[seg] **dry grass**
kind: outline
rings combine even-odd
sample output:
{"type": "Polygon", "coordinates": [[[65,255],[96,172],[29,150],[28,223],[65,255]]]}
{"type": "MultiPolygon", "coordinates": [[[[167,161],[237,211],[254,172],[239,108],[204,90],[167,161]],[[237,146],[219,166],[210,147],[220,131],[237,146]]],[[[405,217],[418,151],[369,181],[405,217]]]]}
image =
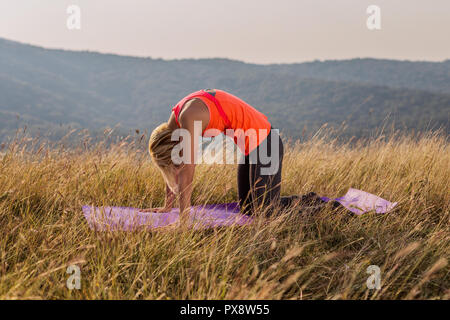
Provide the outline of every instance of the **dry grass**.
{"type": "MultiPolygon", "coordinates": [[[[429,133],[419,136],[402,136],[344,145],[318,137],[304,143],[287,146],[283,172],[283,194],[302,194],[313,191],[321,195],[342,196],[349,187],[359,188],[400,203],[395,210],[385,215],[368,214],[356,218],[327,208],[315,216],[299,216],[285,211],[267,221],[259,217],[252,226],[201,231],[110,233],[97,233],[90,230],[81,212],[81,204],[146,207],[162,205],[163,199],[163,181],[146,153],[146,139],[121,141],[107,148],[104,143],[83,142],[77,148],[51,147],[38,141],[20,138],[5,147],[0,158],[0,299],[92,299],[389,299],[446,299],[450,298],[448,261],[450,240],[449,213],[450,149],[446,135],[429,133]],[[68,290],[66,268],[72,263],[81,267],[82,290],[68,290]],[[368,265],[378,265],[381,269],[381,290],[369,290],[366,286],[368,265]]],[[[195,204],[231,201],[236,200],[235,166],[202,165],[197,169],[193,199],[195,204]]]]}

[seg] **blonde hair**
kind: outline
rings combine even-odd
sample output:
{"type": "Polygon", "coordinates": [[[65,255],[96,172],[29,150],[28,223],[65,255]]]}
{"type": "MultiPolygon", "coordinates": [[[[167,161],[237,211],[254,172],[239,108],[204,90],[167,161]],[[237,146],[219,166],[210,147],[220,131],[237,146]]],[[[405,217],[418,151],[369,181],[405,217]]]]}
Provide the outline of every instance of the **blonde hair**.
{"type": "Polygon", "coordinates": [[[159,167],[164,168],[174,165],[171,158],[171,154],[172,150],[179,141],[172,141],[171,138],[173,131],[168,125],[168,123],[163,123],[156,128],[155,128],[150,137],[149,144],[149,152],[153,160],[159,167]]]}
{"type": "Polygon", "coordinates": [[[149,152],[152,159],[161,171],[162,174],[166,183],[172,191],[174,193],[178,195],[179,189],[176,179],[176,169],[178,166],[173,163],[171,156],[172,151],[174,147],[179,141],[172,141],[171,138],[173,130],[169,128],[168,123],[164,123],[155,128],[150,137],[149,144],[149,152]]]}

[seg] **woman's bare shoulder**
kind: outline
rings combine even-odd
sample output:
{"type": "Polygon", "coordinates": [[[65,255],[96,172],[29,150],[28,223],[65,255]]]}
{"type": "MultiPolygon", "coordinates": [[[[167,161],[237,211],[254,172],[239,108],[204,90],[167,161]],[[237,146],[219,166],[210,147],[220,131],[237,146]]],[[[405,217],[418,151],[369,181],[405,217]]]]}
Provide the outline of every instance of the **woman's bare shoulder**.
{"type": "Polygon", "coordinates": [[[186,102],[186,103],[183,107],[182,111],[180,113],[178,121],[183,127],[183,123],[191,123],[194,121],[204,121],[209,122],[209,110],[206,104],[200,99],[195,98],[186,102]]]}

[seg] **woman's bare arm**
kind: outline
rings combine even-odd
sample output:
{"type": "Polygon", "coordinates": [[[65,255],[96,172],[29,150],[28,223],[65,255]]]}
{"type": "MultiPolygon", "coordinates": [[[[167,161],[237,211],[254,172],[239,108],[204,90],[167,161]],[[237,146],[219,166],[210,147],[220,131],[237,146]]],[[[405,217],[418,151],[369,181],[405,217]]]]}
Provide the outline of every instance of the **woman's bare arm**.
{"type": "Polygon", "coordinates": [[[196,156],[198,151],[200,135],[207,126],[209,122],[209,111],[206,105],[201,100],[195,99],[190,101],[189,101],[181,113],[179,118],[179,122],[182,128],[188,130],[190,134],[190,156],[189,163],[185,163],[180,170],[178,176],[178,181],[180,193],[179,197],[180,213],[186,216],[188,210],[191,204],[191,197],[193,186],[193,182],[196,160],[197,162],[196,156]],[[201,122],[201,128],[200,132],[195,132],[195,122],[201,122]]]}
{"type": "Polygon", "coordinates": [[[193,187],[193,180],[195,169],[195,164],[187,164],[181,169],[179,176],[179,189],[180,187],[179,202],[180,214],[185,217],[189,214],[189,209],[191,205],[191,198],[193,187]]]}
{"type": "Polygon", "coordinates": [[[164,208],[169,210],[173,208],[173,205],[175,201],[176,196],[175,195],[167,184],[166,185],[166,192],[164,208]]]}

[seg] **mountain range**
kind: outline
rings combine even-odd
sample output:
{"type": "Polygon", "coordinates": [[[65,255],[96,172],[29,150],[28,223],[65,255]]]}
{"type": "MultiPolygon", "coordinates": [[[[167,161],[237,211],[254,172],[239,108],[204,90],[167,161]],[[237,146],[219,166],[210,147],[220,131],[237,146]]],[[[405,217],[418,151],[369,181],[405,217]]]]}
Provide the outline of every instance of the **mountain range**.
{"type": "Polygon", "coordinates": [[[203,88],[219,88],[238,96],[266,114],[274,126],[290,137],[299,138],[306,133],[312,134],[325,124],[335,128],[346,124],[345,136],[365,136],[381,125],[392,122],[398,130],[419,130],[443,128],[447,134],[450,130],[450,60],[439,62],[422,62],[370,59],[358,59],[331,61],[316,61],[304,63],[260,65],[225,59],[191,59],[169,60],[123,56],[90,52],[70,51],[41,48],[0,38],[0,141],[14,134],[17,129],[26,125],[30,132],[51,132],[51,138],[61,137],[69,128],[88,129],[92,132],[102,132],[105,127],[116,127],[116,132],[123,134],[135,130],[148,131],[169,117],[171,107],[187,94],[203,88]]]}

